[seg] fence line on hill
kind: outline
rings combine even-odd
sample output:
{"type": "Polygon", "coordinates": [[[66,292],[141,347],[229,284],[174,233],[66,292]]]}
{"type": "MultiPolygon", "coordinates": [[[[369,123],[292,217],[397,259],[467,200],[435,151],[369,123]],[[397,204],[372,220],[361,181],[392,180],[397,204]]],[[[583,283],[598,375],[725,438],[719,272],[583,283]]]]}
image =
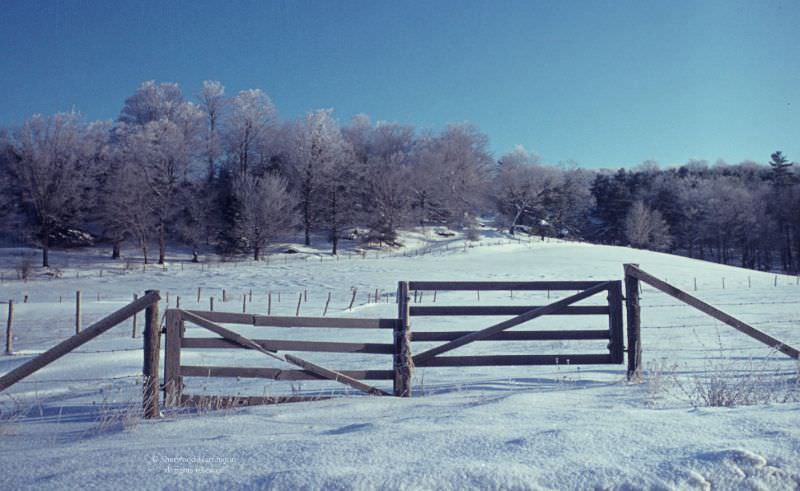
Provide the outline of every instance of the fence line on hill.
{"type": "MultiPolygon", "coordinates": [[[[180,291],[185,295],[175,295],[169,291],[165,292],[166,308],[177,306],[182,301],[184,307],[192,307],[209,301],[220,311],[239,311],[248,313],[272,315],[281,312],[285,315],[319,315],[326,316],[330,313],[352,311],[356,305],[363,307],[380,304],[396,303],[398,293],[381,288],[366,287],[343,289],[324,288],[313,290],[302,288],[263,289],[256,291],[252,288],[212,288],[206,286],[197,288],[196,292],[180,291]],[[317,300],[309,302],[309,298],[317,300]]],[[[14,330],[27,324],[25,313],[27,308],[40,300],[26,294],[27,305],[11,299],[0,303],[7,305],[6,326],[6,353],[12,353],[19,337],[14,336],[14,330]]],[[[82,296],[78,292],[72,297],[75,309],[75,331],[79,333],[81,322],[92,317],[91,309],[87,311],[87,304],[98,302],[122,302],[116,298],[96,293],[82,296]]],[[[747,301],[713,302],[718,307],[739,306],[790,305],[798,303],[792,300],[775,300],[771,301],[747,301]]],[[[430,292],[426,295],[422,292],[412,291],[411,304],[430,304],[442,301],[444,292],[430,292]]],[[[649,309],[683,309],[686,305],[679,301],[668,303],[648,303],[642,300],[642,307],[649,309]]],[[[473,303],[485,304],[489,293],[477,291],[473,303]]],[[[137,315],[131,317],[132,337],[137,337],[137,315]]],[[[646,298],[659,290],[647,287],[643,289],[646,298]]],[[[643,329],[678,328],[669,326],[643,326],[643,329]]],[[[57,300],[66,307],[70,304],[60,295],[57,300]]],[[[547,298],[558,298],[557,293],[546,291],[547,298]]],[[[512,290],[508,292],[510,298],[523,294],[512,290]]],[[[734,294],[737,290],[729,288],[725,291],[734,294]]],[[[759,325],[764,323],[757,321],[751,324],[759,325]]],[[[134,293],[132,298],[138,298],[138,294],[134,293]]]]}
{"type": "MultiPolygon", "coordinates": [[[[532,236],[524,239],[516,237],[472,242],[468,242],[463,245],[430,245],[415,249],[400,251],[388,251],[366,249],[357,251],[344,251],[336,255],[321,252],[307,253],[289,253],[281,252],[265,255],[262,260],[256,261],[242,257],[229,257],[221,256],[217,260],[194,262],[184,259],[169,261],[163,265],[149,262],[145,264],[140,258],[132,259],[122,259],[122,263],[117,267],[101,266],[89,270],[79,269],[75,271],[74,278],[99,277],[110,273],[119,275],[138,272],[143,273],[155,271],[170,272],[175,268],[181,271],[191,267],[198,268],[202,271],[215,269],[228,264],[237,269],[240,264],[249,265],[258,264],[264,266],[273,266],[288,265],[295,262],[305,262],[336,263],[344,261],[382,259],[427,256],[439,256],[456,251],[467,251],[475,248],[515,244],[531,245],[535,242],[548,242],[561,239],[546,238],[542,241],[532,236]]],[[[21,273],[12,266],[8,272],[0,269],[0,285],[9,281],[24,281],[28,279],[19,277],[21,273]]],[[[48,279],[64,279],[74,277],[59,272],[63,269],[74,269],[67,263],[63,268],[53,267],[48,279]]],[[[33,256],[25,256],[29,259],[33,256]]]]}

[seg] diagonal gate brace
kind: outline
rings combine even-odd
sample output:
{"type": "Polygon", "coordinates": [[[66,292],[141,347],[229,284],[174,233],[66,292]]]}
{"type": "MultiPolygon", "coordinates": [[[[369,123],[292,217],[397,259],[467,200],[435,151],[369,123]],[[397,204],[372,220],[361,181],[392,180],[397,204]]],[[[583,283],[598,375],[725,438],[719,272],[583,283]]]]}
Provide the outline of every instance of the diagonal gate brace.
{"type": "Polygon", "coordinates": [[[581,292],[548,305],[539,307],[507,320],[481,330],[473,332],[419,354],[413,357],[413,363],[420,364],[438,355],[455,349],[475,341],[481,340],[500,332],[538,317],[555,313],[565,307],[609,288],[610,282],[602,282],[581,292]]]}
{"type": "Polygon", "coordinates": [[[266,349],[256,342],[221,326],[200,316],[186,311],[182,311],[183,318],[209,330],[245,348],[253,349],[278,360],[294,365],[324,378],[341,383],[360,390],[372,395],[389,395],[388,393],[334,370],[328,369],[289,354],[281,355],[274,351],[266,349]]]}

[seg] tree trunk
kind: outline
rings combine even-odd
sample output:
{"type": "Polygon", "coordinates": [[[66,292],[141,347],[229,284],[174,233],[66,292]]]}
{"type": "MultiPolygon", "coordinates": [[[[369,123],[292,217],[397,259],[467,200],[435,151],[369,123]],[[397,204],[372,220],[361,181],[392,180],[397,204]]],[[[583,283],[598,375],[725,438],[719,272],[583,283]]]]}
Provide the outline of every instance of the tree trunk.
{"type": "Polygon", "coordinates": [[[255,261],[259,261],[260,257],[260,248],[259,246],[255,246],[253,249],[254,259],[255,261]]]}
{"type": "Polygon", "coordinates": [[[310,165],[307,165],[305,171],[305,179],[302,186],[303,212],[304,237],[306,246],[310,246],[311,210],[312,178],[312,169],[310,165]]]}
{"type": "Polygon", "coordinates": [[[337,212],[337,205],[336,194],[335,190],[332,194],[331,221],[331,230],[332,250],[332,254],[336,256],[338,249],[338,235],[337,212]]]}
{"type": "Polygon", "coordinates": [[[162,221],[159,226],[159,255],[158,264],[164,265],[165,261],[165,225],[162,221]]]}
{"type": "Polygon", "coordinates": [[[42,243],[42,267],[49,267],[49,240],[50,230],[48,226],[44,226],[42,230],[41,245],[42,243]]]}
{"type": "Polygon", "coordinates": [[[310,206],[309,199],[305,199],[303,206],[303,210],[304,238],[304,242],[306,246],[310,246],[310,229],[311,225],[310,214],[310,206]]]}
{"type": "Polygon", "coordinates": [[[513,219],[511,224],[509,228],[509,234],[513,236],[514,234],[515,236],[515,228],[519,219],[521,216],[523,209],[518,208],[513,219]]]}

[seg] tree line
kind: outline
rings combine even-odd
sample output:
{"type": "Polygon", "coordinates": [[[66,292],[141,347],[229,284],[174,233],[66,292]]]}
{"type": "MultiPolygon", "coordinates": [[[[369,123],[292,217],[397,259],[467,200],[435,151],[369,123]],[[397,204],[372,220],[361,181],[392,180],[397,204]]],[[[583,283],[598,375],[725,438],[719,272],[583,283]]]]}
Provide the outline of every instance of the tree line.
{"type": "Polygon", "coordinates": [[[748,161],[735,165],[692,160],[679,167],[661,169],[650,160],[630,170],[587,170],[572,163],[546,164],[520,146],[496,160],[488,150],[488,137],[472,124],[452,124],[438,131],[420,130],[405,124],[372,121],[362,114],[341,126],[330,109],[319,109],[295,120],[280,120],[269,96],[256,88],[229,97],[221,83],[207,80],[193,97],[186,97],[177,84],[148,81],[126,99],[115,121],[86,122],[75,112],[33,116],[18,128],[0,128],[0,208],[6,230],[24,229],[26,240],[42,249],[42,266],[49,266],[48,250],[94,237],[111,245],[113,258],[119,258],[123,243],[137,243],[147,263],[154,256],[163,264],[168,244],[182,244],[192,249],[195,261],[203,248],[212,247],[222,254],[248,253],[257,261],[276,237],[301,231],[306,246],[321,235],[335,255],[343,238],[397,245],[397,232],[402,227],[439,225],[474,232],[481,217],[491,217],[511,234],[524,233],[646,248],[760,269],[800,270],[800,173],[779,150],[766,165],[748,161]]]}

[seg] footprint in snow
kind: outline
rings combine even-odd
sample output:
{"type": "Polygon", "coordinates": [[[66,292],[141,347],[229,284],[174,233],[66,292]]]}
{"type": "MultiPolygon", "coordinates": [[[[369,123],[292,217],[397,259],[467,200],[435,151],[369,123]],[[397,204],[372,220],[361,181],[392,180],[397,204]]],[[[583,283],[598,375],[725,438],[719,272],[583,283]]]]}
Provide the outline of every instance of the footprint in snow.
{"type": "Polygon", "coordinates": [[[722,489],[769,489],[774,490],[785,489],[790,490],[797,489],[797,484],[800,480],[800,476],[794,475],[781,468],[768,465],[767,459],[762,456],[750,451],[742,449],[729,449],[720,451],[698,454],[692,466],[696,468],[687,472],[684,476],[685,480],[684,484],[690,486],[690,489],[697,489],[708,490],[713,488],[722,489]]]}
{"type": "Polygon", "coordinates": [[[348,425],[338,428],[324,432],[323,434],[332,435],[338,435],[351,433],[363,431],[371,429],[375,426],[369,423],[363,423],[361,424],[354,424],[348,425]]]}

